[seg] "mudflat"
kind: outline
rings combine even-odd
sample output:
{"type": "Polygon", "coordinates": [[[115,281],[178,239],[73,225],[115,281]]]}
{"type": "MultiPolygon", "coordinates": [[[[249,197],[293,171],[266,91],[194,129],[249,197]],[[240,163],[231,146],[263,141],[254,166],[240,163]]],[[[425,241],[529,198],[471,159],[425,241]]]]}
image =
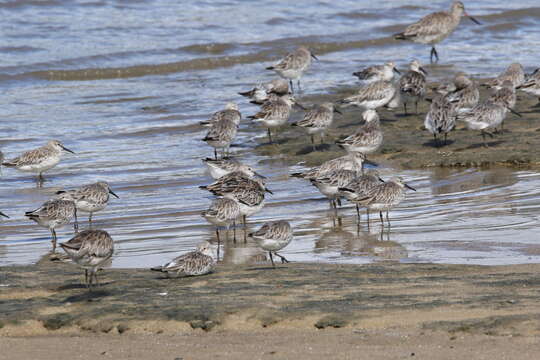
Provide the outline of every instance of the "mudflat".
{"type": "Polygon", "coordinates": [[[144,359],[201,359],[221,357],[235,359],[271,358],[355,358],[369,356],[376,358],[407,358],[420,355],[426,358],[450,359],[467,354],[479,355],[471,358],[500,358],[527,359],[540,352],[540,281],[537,276],[540,265],[484,266],[383,263],[365,265],[341,265],[310,263],[293,263],[279,266],[274,270],[263,264],[248,266],[218,266],[215,273],[203,277],[169,278],[145,269],[106,269],[100,273],[100,286],[90,293],[82,284],[81,270],[70,264],[42,260],[38,265],[0,268],[0,347],[10,353],[10,359],[87,358],[102,357],[144,359]]]}

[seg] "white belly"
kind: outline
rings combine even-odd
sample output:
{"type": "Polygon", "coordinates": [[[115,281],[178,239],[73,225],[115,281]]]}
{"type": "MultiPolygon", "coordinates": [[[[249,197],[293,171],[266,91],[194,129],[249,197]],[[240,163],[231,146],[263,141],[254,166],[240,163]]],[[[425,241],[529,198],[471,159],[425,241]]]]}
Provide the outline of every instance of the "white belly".
{"type": "Polygon", "coordinates": [[[46,158],[41,162],[37,164],[27,165],[22,166],[18,168],[20,171],[38,173],[43,172],[50,169],[58,164],[60,160],[60,156],[56,156],[54,157],[50,157],[46,158]]]}

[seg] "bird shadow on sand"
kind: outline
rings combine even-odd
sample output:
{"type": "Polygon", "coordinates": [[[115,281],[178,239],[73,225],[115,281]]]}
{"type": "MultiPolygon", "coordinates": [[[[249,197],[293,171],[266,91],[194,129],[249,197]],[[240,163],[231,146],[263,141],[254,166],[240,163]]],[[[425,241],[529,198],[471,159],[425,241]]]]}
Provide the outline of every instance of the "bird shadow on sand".
{"type": "MultiPolygon", "coordinates": [[[[69,284],[63,285],[58,287],[58,291],[70,290],[75,289],[87,289],[87,286],[83,283],[71,283],[73,284],[69,284]]],[[[108,282],[101,282],[99,283],[99,287],[106,286],[114,283],[111,281],[108,282]]],[[[100,289],[98,288],[97,288],[98,290],[100,289]]]]}
{"type": "Polygon", "coordinates": [[[249,271],[264,271],[271,270],[275,271],[279,270],[283,270],[287,269],[287,267],[283,265],[284,266],[279,266],[282,264],[277,264],[275,269],[271,265],[270,263],[268,266],[255,267],[247,269],[249,271]]]}
{"type": "Polygon", "coordinates": [[[445,144],[444,140],[440,141],[436,141],[433,139],[430,140],[422,144],[423,146],[436,148],[439,149],[443,149],[448,146],[453,144],[456,141],[454,140],[448,139],[445,144]]]}
{"type": "Polygon", "coordinates": [[[79,294],[67,297],[63,302],[66,303],[84,302],[89,301],[95,301],[105,297],[112,295],[111,293],[105,290],[94,288],[89,292],[83,284],[84,291],[79,294]]]}
{"type": "Polygon", "coordinates": [[[462,149],[464,150],[479,149],[483,148],[488,149],[491,147],[495,147],[496,146],[504,143],[506,141],[500,140],[498,141],[494,141],[488,142],[486,143],[488,147],[484,147],[484,145],[482,142],[470,145],[462,149]]]}
{"type": "Polygon", "coordinates": [[[296,152],[296,155],[305,155],[313,152],[320,151],[327,151],[331,149],[331,145],[329,144],[317,144],[319,145],[315,145],[315,149],[311,145],[303,147],[303,148],[296,152]]]}

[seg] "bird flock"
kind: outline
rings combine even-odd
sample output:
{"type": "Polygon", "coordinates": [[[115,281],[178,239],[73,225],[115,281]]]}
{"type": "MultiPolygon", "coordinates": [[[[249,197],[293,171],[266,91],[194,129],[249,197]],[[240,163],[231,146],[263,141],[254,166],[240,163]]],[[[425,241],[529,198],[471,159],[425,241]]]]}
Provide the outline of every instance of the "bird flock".
{"type": "MultiPolygon", "coordinates": [[[[267,69],[274,72],[280,77],[238,93],[260,107],[259,111],[247,118],[250,122],[266,129],[269,143],[275,146],[276,130],[287,125],[303,129],[310,139],[315,152],[316,135],[324,144],[326,131],[332,126],[335,114],[341,115],[347,107],[360,108],[363,122],[354,133],[334,142],[345,151],[343,155],[312,168],[290,174],[291,178],[296,178],[308,181],[328,199],[332,209],[337,210],[343,198],[355,205],[359,223],[361,207],[366,209],[368,227],[370,211],[379,212],[381,226],[390,226],[389,211],[401,203],[405,198],[407,189],[416,190],[397,175],[383,181],[375,164],[366,158],[380,148],[384,141],[383,130],[377,110],[382,108],[397,109],[402,105],[405,115],[413,105],[418,115],[418,102],[429,101],[429,109],[425,115],[424,127],[432,135],[437,146],[446,146],[448,135],[460,120],[470,130],[480,131],[485,145],[485,139],[503,131],[503,123],[509,113],[520,115],[514,110],[517,89],[540,97],[540,68],[527,76],[519,63],[512,64],[497,77],[481,85],[492,89],[492,94],[485,100],[480,99],[479,84],[464,72],[458,72],[452,80],[430,87],[427,79],[429,75],[417,59],[410,61],[408,72],[401,73],[393,61],[378,65],[374,65],[353,73],[362,84],[354,94],[338,101],[316,104],[308,109],[297,99],[302,90],[300,80],[317,57],[310,48],[301,46],[267,69]],[[300,121],[288,123],[295,106],[306,112],[300,121]]],[[[268,254],[274,268],[274,256],[288,263],[286,258],[277,253],[293,241],[293,230],[289,222],[284,220],[266,222],[256,231],[248,233],[246,219],[262,210],[267,196],[274,193],[265,184],[266,178],[251,167],[231,156],[230,147],[237,135],[242,116],[236,103],[230,102],[200,125],[208,130],[202,140],[212,147],[214,156],[202,160],[214,182],[200,187],[216,197],[200,216],[216,227],[217,247],[207,241],[199,244],[196,250],[182,255],[162,266],[151,269],[171,275],[202,275],[213,271],[219,258],[222,239],[219,229],[225,229],[227,239],[232,228],[234,242],[237,238],[237,222],[242,221],[244,242],[249,238],[268,254]]],[[[93,214],[106,208],[110,195],[120,198],[105,181],[100,181],[73,189],[62,190],[36,209],[25,213],[29,219],[50,230],[52,238],[52,251],[56,251],[57,239],[56,229],[73,222],[76,236],[59,245],[73,261],[85,270],[85,282],[88,288],[97,283],[97,271],[111,261],[115,243],[106,231],[91,228],[93,214]],[[88,212],[90,228],[79,232],[77,212],[88,212]]],[[[454,1],[449,11],[436,12],[428,15],[393,37],[398,40],[406,40],[431,45],[430,62],[439,60],[435,45],[449,36],[459,24],[462,16],[468,16],[474,23],[481,24],[466,13],[463,3],[454,1]]],[[[5,160],[0,152],[0,160],[3,166],[37,174],[39,187],[43,181],[43,173],[57,165],[65,152],[76,154],[57,140],[51,140],[41,147],[24,153],[10,160],[5,160]]],[[[9,217],[1,211],[0,216],[9,217]]]]}

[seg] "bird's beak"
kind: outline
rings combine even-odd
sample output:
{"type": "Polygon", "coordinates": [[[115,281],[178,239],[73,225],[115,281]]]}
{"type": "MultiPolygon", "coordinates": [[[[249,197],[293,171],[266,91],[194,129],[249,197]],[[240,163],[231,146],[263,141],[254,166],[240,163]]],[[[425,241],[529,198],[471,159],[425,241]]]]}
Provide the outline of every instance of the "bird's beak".
{"type": "Polygon", "coordinates": [[[382,178],[378,177],[378,179],[379,181],[384,183],[385,182],[382,178]]]}
{"type": "Polygon", "coordinates": [[[417,190],[407,184],[404,184],[406,188],[407,187],[409,189],[410,189],[414,191],[415,191],[417,190]]]}
{"type": "Polygon", "coordinates": [[[401,73],[398,69],[394,67],[393,70],[393,71],[399,75],[401,75],[401,73]]]}
{"type": "Polygon", "coordinates": [[[312,52],[311,54],[311,57],[316,60],[319,61],[319,60],[316,55],[315,56],[312,52]]]}
{"type": "Polygon", "coordinates": [[[294,105],[302,109],[303,110],[307,110],[307,108],[301,104],[297,102],[296,101],[294,105]]]}
{"type": "Polygon", "coordinates": [[[8,218],[10,217],[5,214],[1,212],[0,211],[0,216],[2,216],[8,218]]]}
{"type": "Polygon", "coordinates": [[[117,198],[119,198],[119,196],[113,192],[113,191],[109,189],[109,193],[116,197],[117,198]]]}
{"type": "Polygon", "coordinates": [[[265,192],[267,192],[271,194],[273,194],[273,192],[267,188],[265,188],[265,192]]]}
{"type": "Polygon", "coordinates": [[[63,150],[73,154],[75,154],[73,151],[67,148],[62,145],[59,146],[63,149],[63,150]]]}
{"type": "Polygon", "coordinates": [[[513,109],[509,107],[507,107],[508,110],[514,114],[520,117],[522,117],[522,115],[513,109]]]}
{"type": "Polygon", "coordinates": [[[419,67],[419,69],[426,77],[428,75],[427,71],[422,67],[419,67]]]}
{"type": "Polygon", "coordinates": [[[473,17],[469,15],[465,12],[464,13],[465,17],[466,16],[472,21],[478,25],[483,25],[480,22],[473,17]]]}
{"type": "Polygon", "coordinates": [[[254,175],[259,178],[264,179],[266,179],[266,177],[256,172],[254,172],[254,175]]]}
{"type": "Polygon", "coordinates": [[[340,110],[335,107],[334,108],[334,112],[339,114],[342,115],[344,114],[340,111],[340,110]]]}

